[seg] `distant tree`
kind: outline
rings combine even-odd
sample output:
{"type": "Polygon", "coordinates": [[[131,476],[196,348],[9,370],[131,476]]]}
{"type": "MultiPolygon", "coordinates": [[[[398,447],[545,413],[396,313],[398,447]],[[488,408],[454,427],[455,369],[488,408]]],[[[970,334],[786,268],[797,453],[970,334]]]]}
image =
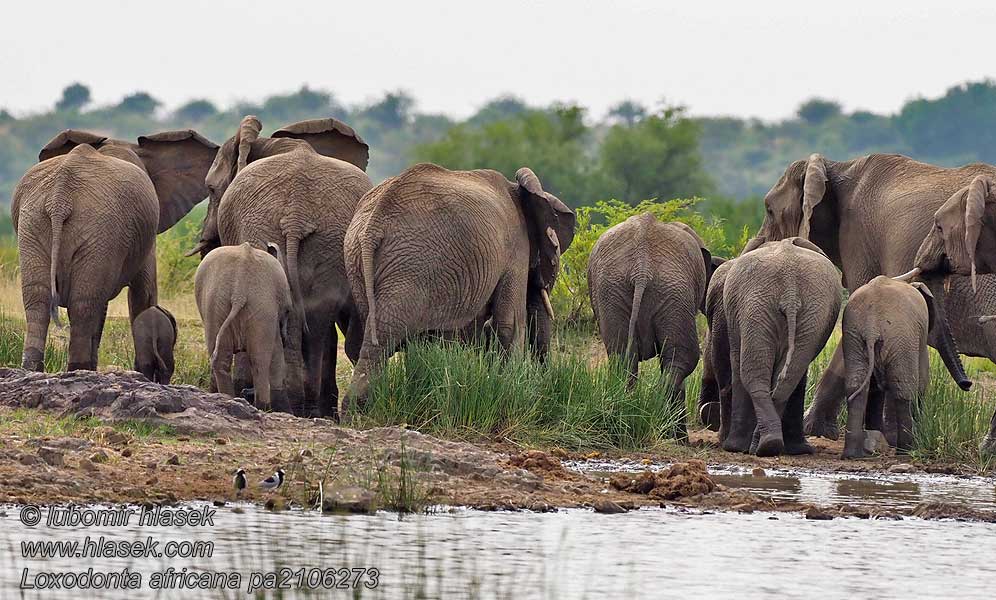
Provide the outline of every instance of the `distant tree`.
{"type": "Polygon", "coordinates": [[[996,162],[996,82],[988,81],[969,83],[950,88],[942,98],[935,100],[917,99],[906,103],[896,118],[899,129],[915,153],[939,162],[960,163],[976,160],[992,163],[996,162]]]}
{"type": "Polygon", "coordinates": [[[198,122],[215,115],[218,111],[215,105],[207,99],[196,99],[188,102],[176,110],[174,114],[174,118],[180,121],[191,122],[198,122]]]}
{"type": "Polygon", "coordinates": [[[503,95],[488,102],[483,106],[472,116],[466,121],[470,124],[478,126],[514,117],[528,110],[528,106],[520,99],[511,95],[503,95]]]}
{"type": "Polygon", "coordinates": [[[415,102],[414,98],[405,92],[400,90],[386,93],[383,99],[362,109],[361,114],[365,117],[375,122],[385,129],[399,128],[410,122],[415,102]]]}
{"type": "Polygon", "coordinates": [[[646,107],[632,100],[625,100],[611,107],[608,113],[608,117],[615,122],[631,126],[645,117],[647,112],[646,107]]]}
{"type": "Polygon", "coordinates": [[[137,92],[126,97],[117,105],[116,110],[121,112],[147,116],[151,116],[152,114],[161,103],[146,92],[137,92]]]}
{"type": "Polygon", "coordinates": [[[78,111],[91,101],[91,93],[89,87],[77,82],[68,86],[63,89],[61,98],[56,104],[56,111],[78,111]]]}
{"type": "Polygon", "coordinates": [[[9,112],[5,109],[0,109],[0,124],[15,121],[15,117],[9,112]]]}
{"type": "Polygon", "coordinates": [[[711,191],[712,185],[703,168],[699,148],[699,129],[697,123],[684,117],[684,109],[679,107],[668,107],[648,115],[634,125],[615,125],[607,132],[599,151],[600,166],[609,185],[602,197],[612,197],[634,203],[650,198],[663,200],[706,195],[711,191]]]}
{"type": "Polygon", "coordinates": [[[268,121],[273,121],[272,125],[276,127],[296,121],[334,116],[344,118],[345,109],[334,99],[331,93],[319,90],[312,90],[306,84],[296,92],[289,94],[272,96],[266,99],[260,110],[260,116],[268,121]]]}
{"type": "Polygon", "coordinates": [[[817,98],[813,98],[803,103],[797,111],[797,115],[804,121],[812,125],[818,125],[833,117],[841,115],[841,105],[834,101],[817,98]]]}

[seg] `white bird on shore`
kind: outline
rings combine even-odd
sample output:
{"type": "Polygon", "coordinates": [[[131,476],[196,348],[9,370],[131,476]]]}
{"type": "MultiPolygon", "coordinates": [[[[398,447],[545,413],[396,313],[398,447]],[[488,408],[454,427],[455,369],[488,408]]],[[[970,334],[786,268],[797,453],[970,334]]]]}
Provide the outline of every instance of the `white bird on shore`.
{"type": "Polygon", "coordinates": [[[248,483],[245,470],[240,467],[236,472],[233,481],[233,485],[236,497],[240,496],[247,487],[248,483]]]}
{"type": "Polygon", "coordinates": [[[278,469],[275,474],[267,478],[259,483],[259,487],[266,491],[274,491],[283,485],[285,473],[283,469],[278,469]]]}

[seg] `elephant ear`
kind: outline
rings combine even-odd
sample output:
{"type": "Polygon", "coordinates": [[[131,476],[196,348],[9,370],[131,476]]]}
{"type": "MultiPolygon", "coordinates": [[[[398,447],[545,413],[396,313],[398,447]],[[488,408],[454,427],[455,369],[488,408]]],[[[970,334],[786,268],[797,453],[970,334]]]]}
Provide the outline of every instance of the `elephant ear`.
{"type": "Polygon", "coordinates": [[[67,129],[55,136],[39,153],[39,162],[58,156],[66,154],[80,144],[87,144],[97,149],[109,138],[84,131],[67,129]]]}
{"type": "Polygon", "coordinates": [[[576,223],[575,213],[555,196],[543,190],[540,181],[530,168],[523,167],[516,172],[516,179],[518,184],[520,201],[530,228],[530,238],[537,244],[537,254],[531,259],[531,267],[538,265],[541,286],[548,288],[552,287],[559,269],[560,255],[568,249],[573,240],[576,223]]]}
{"type": "Polygon", "coordinates": [[[933,295],[926,284],[919,281],[915,281],[910,284],[924,297],[928,310],[928,332],[933,330],[936,318],[935,300],[933,295]]]}
{"type": "Polygon", "coordinates": [[[973,179],[964,195],[964,226],[965,230],[964,243],[964,252],[952,252],[952,246],[956,246],[958,240],[949,240],[949,235],[945,229],[945,245],[949,256],[961,254],[965,256],[970,267],[973,289],[976,289],[976,252],[982,229],[986,206],[987,202],[992,200],[992,194],[996,194],[996,184],[986,176],[978,176],[973,179]]]}
{"type": "Polygon", "coordinates": [[[171,227],[195,205],[208,196],[205,177],[213,162],[219,146],[192,130],[179,130],[138,137],[138,148],[136,152],[143,163],[156,189],[160,208],[158,233],[162,233],[171,227]]]}
{"type": "Polygon", "coordinates": [[[240,172],[248,163],[252,148],[252,144],[257,141],[261,130],[261,122],[255,115],[247,115],[241,121],[236,138],[237,150],[237,164],[236,173],[240,172]]]}
{"type": "Polygon", "coordinates": [[[804,175],[802,207],[803,211],[798,236],[808,240],[810,234],[812,214],[815,208],[822,200],[826,194],[828,186],[828,180],[825,160],[822,155],[815,153],[809,157],[804,175]]]}
{"type": "Polygon", "coordinates": [[[369,160],[369,147],[359,135],[349,126],[335,118],[326,118],[303,121],[282,128],[273,133],[271,137],[276,138],[293,138],[306,141],[319,153],[325,156],[342,160],[350,163],[365,171],[369,160]]]}
{"type": "Polygon", "coordinates": [[[792,240],[793,245],[818,253],[825,258],[829,259],[826,253],[818,246],[807,239],[800,237],[793,237],[792,240]]]}

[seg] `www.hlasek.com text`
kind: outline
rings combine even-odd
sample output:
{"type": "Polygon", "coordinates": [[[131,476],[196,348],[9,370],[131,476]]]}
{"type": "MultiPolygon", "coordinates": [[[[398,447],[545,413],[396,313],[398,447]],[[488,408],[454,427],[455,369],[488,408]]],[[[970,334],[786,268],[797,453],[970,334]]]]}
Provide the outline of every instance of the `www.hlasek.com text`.
{"type": "Polygon", "coordinates": [[[373,589],[380,585],[380,571],[375,568],[302,568],[294,570],[286,568],[271,572],[251,572],[244,577],[242,573],[231,571],[207,571],[182,569],[178,570],[171,567],[167,570],[151,573],[146,581],[143,574],[128,568],[117,571],[100,571],[90,568],[84,571],[46,572],[30,573],[28,568],[23,569],[20,584],[20,589],[131,590],[177,590],[239,590],[244,589],[249,595],[259,591],[292,590],[345,590],[362,588],[373,589]]]}

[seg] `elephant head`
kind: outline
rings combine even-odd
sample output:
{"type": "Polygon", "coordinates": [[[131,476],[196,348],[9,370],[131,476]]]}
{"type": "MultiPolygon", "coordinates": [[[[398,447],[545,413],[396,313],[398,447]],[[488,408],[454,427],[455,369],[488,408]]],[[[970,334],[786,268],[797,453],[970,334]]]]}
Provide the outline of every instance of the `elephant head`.
{"type": "Polygon", "coordinates": [[[170,228],[209,194],[204,178],[214,159],[218,146],[192,130],[167,131],[147,136],[139,136],[136,144],[83,131],[65,130],[52,139],[39,153],[39,162],[66,154],[80,144],[87,144],[103,153],[132,163],[145,171],[154,185],[158,197],[160,210],[158,226],[158,234],[170,228]]]}
{"type": "Polygon", "coordinates": [[[221,244],[217,222],[218,205],[225,192],[238,174],[253,161],[301,148],[302,142],[321,155],[346,161],[365,171],[369,158],[369,147],[355,131],[347,125],[334,118],[317,119],[298,122],[277,130],[269,137],[261,137],[262,124],[256,116],[248,115],[243,118],[235,134],[225,142],[217,152],[206,176],[205,181],[209,194],[209,204],[199,243],[187,253],[188,257],[199,252],[202,257],[208,252],[221,244]]]}
{"type": "Polygon", "coordinates": [[[813,222],[813,212],[828,194],[830,187],[826,161],[821,154],[812,154],[808,159],[793,162],[766,195],[764,199],[765,209],[765,218],[757,237],[764,241],[773,241],[796,236],[810,240],[813,222]]]}
{"type": "Polygon", "coordinates": [[[927,274],[938,271],[971,276],[973,289],[976,289],[976,273],[993,273],[996,268],[996,231],[993,227],[996,222],[996,182],[986,176],[975,176],[970,184],[954,193],[934,214],[934,226],[921,243],[914,262],[916,274],[927,274]]]}
{"type": "Polygon", "coordinates": [[[553,309],[549,297],[560,269],[560,255],[569,248],[573,240],[576,223],[575,213],[555,196],[543,190],[541,183],[531,169],[523,167],[516,172],[516,190],[512,193],[519,198],[526,219],[530,243],[530,277],[529,294],[538,293],[550,318],[553,319],[553,309]]]}

